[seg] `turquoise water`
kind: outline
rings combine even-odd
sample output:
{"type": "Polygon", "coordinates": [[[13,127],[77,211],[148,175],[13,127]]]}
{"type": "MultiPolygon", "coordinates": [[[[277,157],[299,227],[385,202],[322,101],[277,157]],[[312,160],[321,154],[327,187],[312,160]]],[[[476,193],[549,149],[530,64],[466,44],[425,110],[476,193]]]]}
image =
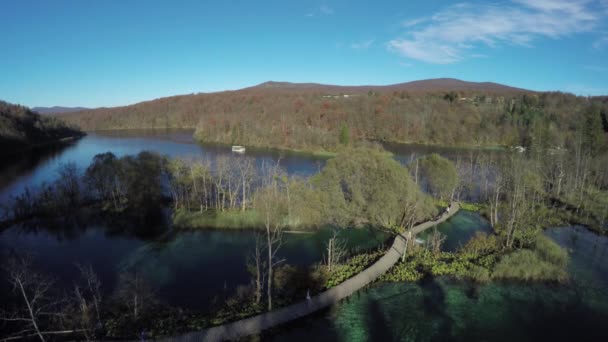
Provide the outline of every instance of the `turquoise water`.
{"type": "MultiPolygon", "coordinates": [[[[468,241],[478,232],[491,233],[492,229],[490,224],[485,218],[481,217],[478,213],[470,211],[460,210],[459,212],[448,220],[438,225],[436,230],[445,236],[445,240],[442,246],[442,250],[449,251],[455,251],[468,241]]],[[[425,241],[433,231],[433,229],[429,229],[418,235],[417,238],[425,241]]]]}
{"type": "Polygon", "coordinates": [[[265,338],[275,341],[299,341],[322,340],[349,341],[590,341],[608,341],[608,271],[608,237],[596,235],[581,227],[565,227],[550,229],[545,233],[570,251],[571,259],[569,267],[571,282],[564,285],[552,285],[536,283],[516,283],[497,282],[481,285],[444,278],[429,278],[417,283],[397,283],[379,284],[316,316],[301,320],[271,333],[265,338]]]}
{"type": "MultiPolygon", "coordinates": [[[[109,296],[115,287],[118,274],[123,271],[138,271],[157,292],[161,300],[169,304],[205,312],[214,298],[223,299],[234,295],[237,286],[249,284],[251,278],[246,266],[248,256],[254,251],[256,232],[249,230],[240,231],[226,230],[169,231],[159,237],[149,240],[123,234],[112,233],[109,227],[93,225],[63,232],[42,229],[29,231],[15,227],[0,233],[0,257],[4,258],[12,250],[22,253],[28,252],[33,254],[37,269],[55,278],[57,289],[69,290],[78,276],[76,264],[91,264],[101,281],[104,292],[109,296]]],[[[328,238],[332,236],[331,228],[323,228],[309,234],[285,234],[283,244],[278,254],[278,258],[284,258],[286,263],[299,266],[309,266],[322,260],[328,238]]],[[[375,248],[383,244],[388,237],[384,232],[367,229],[348,229],[339,233],[350,249],[375,248]]]]}

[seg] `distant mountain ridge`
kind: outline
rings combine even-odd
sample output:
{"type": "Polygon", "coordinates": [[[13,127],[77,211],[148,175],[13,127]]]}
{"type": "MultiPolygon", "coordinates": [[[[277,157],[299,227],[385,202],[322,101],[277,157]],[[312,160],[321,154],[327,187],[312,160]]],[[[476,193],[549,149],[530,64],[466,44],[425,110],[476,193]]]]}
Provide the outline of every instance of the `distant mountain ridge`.
{"type": "Polygon", "coordinates": [[[35,107],[31,109],[31,110],[40,114],[46,115],[47,114],[55,114],[66,113],[79,112],[89,110],[92,108],[80,107],[68,107],[58,106],[54,106],[52,107],[35,107]]]}
{"type": "Polygon", "coordinates": [[[473,82],[450,78],[440,78],[436,79],[428,79],[388,85],[371,85],[349,86],[333,85],[314,83],[299,83],[268,81],[252,87],[242,89],[242,91],[262,91],[266,90],[275,91],[284,91],[289,92],[294,91],[317,92],[337,92],[344,93],[346,92],[355,94],[373,91],[379,92],[396,91],[423,92],[450,91],[469,91],[480,92],[503,93],[526,92],[532,92],[532,91],[524,89],[491,82],[473,82]]]}

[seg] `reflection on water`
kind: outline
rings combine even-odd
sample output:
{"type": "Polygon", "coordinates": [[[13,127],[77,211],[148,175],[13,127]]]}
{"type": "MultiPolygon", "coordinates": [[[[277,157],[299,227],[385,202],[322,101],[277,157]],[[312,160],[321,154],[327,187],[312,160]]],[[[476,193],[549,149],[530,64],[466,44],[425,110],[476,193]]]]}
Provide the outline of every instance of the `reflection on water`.
{"type": "Polygon", "coordinates": [[[380,284],[356,295],[323,313],[298,321],[265,336],[268,340],[293,342],[300,341],[322,340],[329,336],[331,340],[346,341],[532,341],[608,341],[608,330],[605,325],[608,320],[608,294],[607,290],[608,237],[596,235],[579,226],[549,229],[546,234],[570,250],[571,258],[570,269],[571,283],[564,285],[552,285],[537,283],[519,283],[497,282],[481,285],[444,278],[426,279],[417,283],[400,283],[380,284]]]}
{"type": "MultiPolygon", "coordinates": [[[[438,231],[446,237],[441,250],[450,251],[455,251],[467,242],[478,232],[491,233],[492,229],[490,223],[476,212],[461,210],[459,212],[448,220],[436,226],[438,231]]],[[[426,240],[433,231],[430,229],[418,235],[418,239],[426,240]]]]}
{"type": "MultiPolygon", "coordinates": [[[[93,132],[66,147],[50,151],[32,151],[25,153],[17,160],[3,162],[0,172],[0,203],[7,200],[11,194],[21,193],[26,186],[35,186],[45,182],[51,182],[56,179],[58,167],[62,164],[73,162],[83,170],[89,165],[96,154],[110,151],[118,157],[137,154],[142,151],[148,150],[172,157],[195,158],[212,158],[218,155],[232,154],[230,146],[215,144],[197,144],[193,138],[193,130],[181,129],[152,129],[150,130],[125,130],[93,132]]],[[[249,148],[246,155],[255,157],[258,167],[265,163],[278,162],[290,175],[308,176],[318,172],[323,166],[327,158],[308,154],[268,149],[249,148]]],[[[403,163],[407,163],[412,155],[419,157],[431,153],[438,153],[454,160],[460,158],[464,160],[476,154],[498,155],[502,152],[434,147],[421,145],[388,144],[384,147],[396,154],[393,157],[403,163]]]]}
{"type": "MultiPolygon", "coordinates": [[[[0,254],[3,259],[9,250],[33,253],[39,269],[55,277],[60,288],[69,289],[78,275],[75,267],[76,263],[91,264],[100,277],[104,290],[108,294],[114,289],[119,271],[136,270],[145,276],[158,290],[161,299],[171,304],[204,311],[208,310],[211,300],[216,296],[220,299],[234,295],[237,285],[249,285],[250,277],[246,266],[247,258],[254,249],[256,232],[249,230],[240,231],[226,230],[168,231],[148,241],[139,238],[140,234],[136,232],[117,234],[113,227],[92,225],[51,232],[44,229],[26,230],[14,227],[0,234],[0,254]]],[[[332,236],[331,228],[324,228],[309,234],[285,234],[283,246],[279,252],[279,258],[285,258],[287,263],[300,266],[308,266],[321,261],[328,238],[332,236]]],[[[364,229],[349,229],[341,233],[350,249],[361,248],[374,248],[384,243],[388,236],[380,231],[364,229]]]]}
{"type": "Polygon", "coordinates": [[[584,284],[586,288],[592,287],[605,290],[608,289],[608,237],[598,235],[581,226],[575,226],[573,227],[563,227],[550,229],[545,233],[563,247],[567,248],[570,254],[571,258],[569,266],[569,271],[579,284],[584,284]]]}
{"type": "MultiPolygon", "coordinates": [[[[212,158],[219,155],[228,155],[232,154],[230,146],[213,144],[196,144],[192,138],[193,130],[126,130],[122,131],[113,131],[93,132],[62,150],[57,150],[56,153],[47,154],[43,157],[38,153],[27,153],[20,163],[24,163],[25,167],[18,167],[9,172],[13,177],[3,177],[0,186],[0,203],[6,202],[11,194],[20,194],[26,186],[36,186],[44,182],[53,182],[57,177],[57,171],[60,165],[73,162],[82,170],[86,169],[95,155],[109,151],[120,157],[127,155],[135,155],[144,150],[152,151],[172,157],[193,158],[212,158]]],[[[290,153],[273,150],[250,150],[246,155],[256,157],[256,164],[260,167],[265,163],[275,163],[279,160],[281,166],[291,175],[307,176],[316,173],[324,164],[326,158],[303,154],[290,153]]]]}
{"type": "Polygon", "coordinates": [[[0,156],[2,162],[0,165],[0,191],[1,191],[21,177],[25,177],[30,174],[30,172],[49,160],[57,157],[67,148],[77,143],[77,141],[71,141],[69,142],[52,144],[22,152],[24,153],[0,156]]]}

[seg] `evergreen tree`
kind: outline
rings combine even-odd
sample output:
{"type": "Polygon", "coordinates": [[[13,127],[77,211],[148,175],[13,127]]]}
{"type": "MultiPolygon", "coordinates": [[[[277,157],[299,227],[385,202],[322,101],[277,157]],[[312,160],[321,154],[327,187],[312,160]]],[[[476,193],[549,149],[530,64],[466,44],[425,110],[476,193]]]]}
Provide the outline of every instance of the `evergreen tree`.
{"type": "Polygon", "coordinates": [[[350,141],[350,132],[348,126],[345,124],[344,123],[341,127],[340,136],[339,138],[340,144],[345,145],[349,145],[350,141]]]}

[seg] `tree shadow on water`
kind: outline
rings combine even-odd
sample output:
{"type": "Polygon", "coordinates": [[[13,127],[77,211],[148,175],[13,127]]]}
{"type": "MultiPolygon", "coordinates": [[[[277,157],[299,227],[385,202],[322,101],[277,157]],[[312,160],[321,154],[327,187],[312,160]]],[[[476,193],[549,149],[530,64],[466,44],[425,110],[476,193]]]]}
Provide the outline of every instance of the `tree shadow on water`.
{"type": "Polygon", "coordinates": [[[392,330],[382,310],[381,305],[378,300],[373,299],[368,301],[367,306],[366,324],[370,339],[370,340],[375,341],[399,341],[398,337],[394,335],[392,330]]]}
{"type": "Polygon", "coordinates": [[[433,336],[429,336],[430,340],[443,341],[453,339],[451,335],[452,319],[446,313],[446,300],[444,290],[434,277],[426,275],[419,283],[423,290],[423,307],[425,319],[437,321],[438,323],[434,332],[433,336]]]}

